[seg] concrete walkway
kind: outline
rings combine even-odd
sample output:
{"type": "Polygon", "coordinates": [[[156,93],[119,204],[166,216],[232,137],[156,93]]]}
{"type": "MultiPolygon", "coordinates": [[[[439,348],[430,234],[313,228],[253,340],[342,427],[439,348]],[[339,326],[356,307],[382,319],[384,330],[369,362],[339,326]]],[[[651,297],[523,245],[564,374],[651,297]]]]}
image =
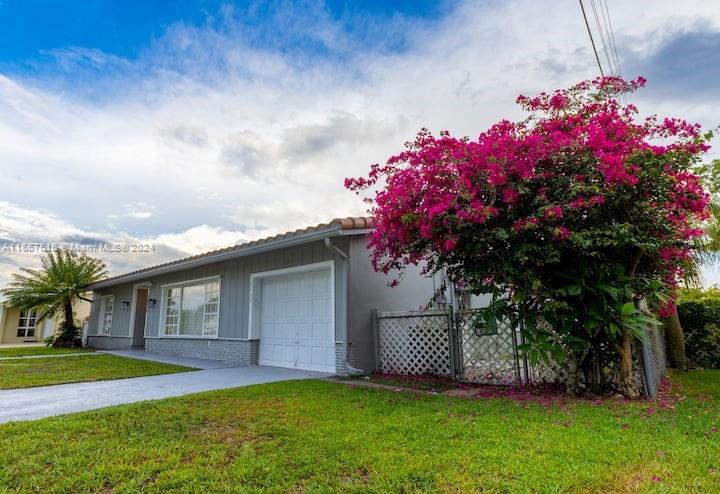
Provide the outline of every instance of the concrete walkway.
{"type": "Polygon", "coordinates": [[[0,349],[11,348],[16,348],[39,347],[44,347],[45,345],[44,343],[40,342],[31,342],[27,343],[20,343],[4,344],[0,344],[0,349]]]}
{"type": "Polygon", "coordinates": [[[138,359],[143,360],[149,360],[164,363],[184,366],[201,370],[223,368],[238,367],[238,364],[208,359],[166,355],[148,352],[144,350],[100,350],[95,353],[104,353],[118,356],[138,359]]]}
{"type": "MultiPolygon", "coordinates": [[[[143,353],[142,358],[186,365],[204,370],[182,373],[94,382],[68,384],[13,390],[0,390],[0,423],[22,420],[26,420],[89,410],[115,405],[184,395],[199,392],[289,380],[312,379],[329,377],[329,374],[271,367],[249,366],[237,366],[233,367],[229,364],[201,359],[187,359],[180,357],[164,357],[143,353]]],[[[126,352],[107,352],[127,356],[126,352]]]]}

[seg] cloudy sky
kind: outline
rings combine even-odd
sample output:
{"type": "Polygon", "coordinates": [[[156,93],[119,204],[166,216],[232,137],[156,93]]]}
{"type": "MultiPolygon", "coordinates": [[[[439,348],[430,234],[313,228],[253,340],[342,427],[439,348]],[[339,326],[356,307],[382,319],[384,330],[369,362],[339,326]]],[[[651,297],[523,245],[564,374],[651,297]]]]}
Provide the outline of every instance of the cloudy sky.
{"type": "MultiPolygon", "coordinates": [[[[470,1],[224,2],[189,0],[174,8],[157,2],[65,1],[54,5],[38,0],[0,0],[0,287],[18,267],[34,265],[38,255],[3,251],[3,245],[28,243],[105,242],[155,245],[154,253],[103,255],[113,273],[329,220],[334,217],[363,214],[363,202],[342,188],[343,178],[363,174],[371,163],[385,160],[422,127],[474,136],[498,119],[522,117],[514,102],[516,96],[569,85],[598,74],[578,1],[470,1]]],[[[647,76],[649,86],[631,99],[644,111],[681,116],[713,129],[720,124],[720,3],[704,1],[608,2],[623,77],[647,76]]]]}

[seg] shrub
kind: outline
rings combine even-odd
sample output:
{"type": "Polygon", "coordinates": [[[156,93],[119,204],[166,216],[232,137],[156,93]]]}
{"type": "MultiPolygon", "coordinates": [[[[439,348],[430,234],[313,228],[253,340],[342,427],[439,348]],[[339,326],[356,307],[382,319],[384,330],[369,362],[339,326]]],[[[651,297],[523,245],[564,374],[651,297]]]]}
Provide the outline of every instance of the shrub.
{"type": "Polygon", "coordinates": [[[686,351],[689,367],[720,368],[720,289],[714,288],[706,290],[695,289],[682,291],[677,307],[678,314],[685,336],[686,351]]]}
{"type": "Polygon", "coordinates": [[[82,330],[71,323],[63,322],[59,333],[55,338],[53,342],[53,347],[78,347],[82,346],[81,339],[82,330]]]}
{"type": "Polygon", "coordinates": [[[370,208],[376,224],[369,243],[375,270],[394,274],[410,264],[423,265],[426,271],[443,271],[449,279],[475,293],[492,294],[492,304],[483,312],[489,325],[500,319],[523,320],[524,343],[519,347],[533,362],[551,357],[575,361],[573,368],[592,376],[599,363],[613,357],[620,369],[619,390],[633,397],[632,341],[644,335],[646,326],[660,323],[638,310],[637,301],[644,299],[663,316],[674,315],[674,305],[669,297],[700,246],[703,230],[699,228],[709,216],[709,194],[703,186],[711,171],[699,165],[711,134],[701,135],[699,126],[674,118],[637,118],[637,107],[621,104],[619,97],[642,87],[645,79],[630,81],[609,77],[579,83],[568,89],[517,99],[530,116],[521,122],[500,121],[474,139],[453,137],[446,130],[437,137],[424,128],[400,153],[390,157],[385,165],[373,164],[367,177],[348,178],[345,186],[357,192],[374,189],[370,208]]]}

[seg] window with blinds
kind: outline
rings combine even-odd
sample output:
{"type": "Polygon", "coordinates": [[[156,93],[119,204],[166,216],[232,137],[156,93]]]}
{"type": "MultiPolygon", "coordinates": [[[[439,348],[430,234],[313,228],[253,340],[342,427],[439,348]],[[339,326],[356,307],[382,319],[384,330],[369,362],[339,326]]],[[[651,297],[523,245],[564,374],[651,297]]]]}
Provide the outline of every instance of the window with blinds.
{"type": "Polygon", "coordinates": [[[164,309],[163,332],[165,336],[181,336],[214,337],[218,334],[220,283],[219,278],[201,283],[196,283],[167,287],[163,289],[164,309]]]}

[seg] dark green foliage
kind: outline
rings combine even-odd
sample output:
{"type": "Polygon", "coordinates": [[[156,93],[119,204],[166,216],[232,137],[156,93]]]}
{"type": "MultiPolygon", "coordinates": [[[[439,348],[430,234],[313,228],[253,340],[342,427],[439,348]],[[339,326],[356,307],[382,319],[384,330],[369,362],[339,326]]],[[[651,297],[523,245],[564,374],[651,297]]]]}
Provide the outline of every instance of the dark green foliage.
{"type": "Polygon", "coordinates": [[[704,368],[720,368],[720,289],[713,288],[708,290],[690,289],[682,292],[677,305],[678,313],[685,335],[686,352],[689,366],[704,368]]]}
{"type": "Polygon", "coordinates": [[[63,320],[59,332],[53,341],[52,346],[57,347],[68,347],[66,348],[79,347],[82,345],[81,338],[82,332],[81,328],[77,327],[73,324],[63,320]]]}

